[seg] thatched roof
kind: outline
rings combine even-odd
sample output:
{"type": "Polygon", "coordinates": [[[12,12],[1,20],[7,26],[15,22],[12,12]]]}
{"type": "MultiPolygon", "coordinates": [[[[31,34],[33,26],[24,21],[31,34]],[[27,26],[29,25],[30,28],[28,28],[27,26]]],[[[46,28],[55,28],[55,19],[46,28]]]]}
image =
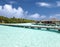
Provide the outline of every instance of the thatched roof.
{"type": "Polygon", "coordinates": [[[60,21],[59,19],[53,18],[49,18],[51,19],[40,20],[43,21],[60,21]]]}

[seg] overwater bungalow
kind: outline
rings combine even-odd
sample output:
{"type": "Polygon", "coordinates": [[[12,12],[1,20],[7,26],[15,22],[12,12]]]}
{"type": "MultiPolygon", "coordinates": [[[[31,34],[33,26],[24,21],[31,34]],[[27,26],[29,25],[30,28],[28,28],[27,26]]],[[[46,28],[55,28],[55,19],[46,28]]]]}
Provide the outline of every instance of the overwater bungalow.
{"type": "Polygon", "coordinates": [[[46,24],[51,24],[60,25],[60,20],[59,20],[55,18],[52,18],[47,20],[42,20],[39,22],[46,24]]]}
{"type": "Polygon", "coordinates": [[[39,25],[43,24],[41,25],[60,25],[60,20],[59,20],[55,18],[50,18],[52,19],[46,19],[35,22],[35,24],[39,25]]]}

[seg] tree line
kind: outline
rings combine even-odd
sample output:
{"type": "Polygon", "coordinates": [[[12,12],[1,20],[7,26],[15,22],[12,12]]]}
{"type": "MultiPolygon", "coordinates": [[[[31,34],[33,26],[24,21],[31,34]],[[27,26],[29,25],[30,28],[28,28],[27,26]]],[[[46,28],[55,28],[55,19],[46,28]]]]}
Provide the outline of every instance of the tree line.
{"type": "Polygon", "coordinates": [[[12,17],[14,18],[3,17],[5,16],[0,16],[0,23],[25,23],[34,22],[34,20],[31,20],[19,18],[12,17]]]}

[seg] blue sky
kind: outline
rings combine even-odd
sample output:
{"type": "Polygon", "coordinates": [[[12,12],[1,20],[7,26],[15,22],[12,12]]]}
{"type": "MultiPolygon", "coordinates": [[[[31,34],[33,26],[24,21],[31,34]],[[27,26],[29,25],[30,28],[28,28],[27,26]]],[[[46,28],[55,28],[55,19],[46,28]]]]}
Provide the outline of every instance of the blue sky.
{"type": "Polygon", "coordinates": [[[0,15],[3,16],[10,17],[23,18],[35,20],[47,19],[51,18],[55,18],[59,19],[60,17],[60,0],[0,0],[0,15]]]}

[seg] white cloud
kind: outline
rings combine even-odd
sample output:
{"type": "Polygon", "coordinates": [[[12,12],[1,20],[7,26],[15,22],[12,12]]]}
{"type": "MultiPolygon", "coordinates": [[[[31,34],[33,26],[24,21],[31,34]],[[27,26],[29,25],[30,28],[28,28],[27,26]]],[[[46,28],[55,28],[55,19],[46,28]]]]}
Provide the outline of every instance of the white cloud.
{"type": "Polygon", "coordinates": [[[20,7],[17,9],[15,16],[16,15],[15,17],[20,18],[18,17],[23,18],[24,17],[24,13],[25,13],[23,9],[20,7]]]}
{"type": "Polygon", "coordinates": [[[0,6],[0,11],[2,8],[2,6],[0,6]]]}
{"type": "Polygon", "coordinates": [[[10,4],[14,4],[18,2],[15,1],[14,1],[7,2],[10,4]]]}
{"type": "Polygon", "coordinates": [[[55,2],[57,3],[57,7],[59,7],[60,5],[60,1],[55,2]]]}
{"type": "Polygon", "coordinates": [[[43,15],[39,18],[43,18],[42,19],[47,17],[44,15],[43,15]]]}
{"type": "Polygon", "coordinates": [[[32,19],[35,20],[33,19],[40,20],[46,18],[46,16],[45,15],[41,15],[37,13],[30,15],[30,19],[32,19]]]}
{"type": "Polygon", "coordinates": [[[60,14],[54,14],[49,17],[50,18],[56,18],[60,19],[60,14]]]}
{"type": "Polygon", "coordinates": [[[4,5],[3,11],[4,10],[9,12],[13,10],[11,5],[6,5],[8,4],[4,5]]]}
{"type": "Polygon", "coordinates": [[[37,13],[33,14],[29,17],[34,18],[39,18],[41,16],[37,13]]]}
{"type": "Polygon", "coordinates": [[[59,16],[60,18],[60,14],[55,14],[55,16],[59,16]]]}
{"type": "Polygon", "coordinates": [[[8,17],[14,17],[12,16],[18,17],[22,17],[22,16],[25,11],[20,7],[17,8],[19,9],[12,8],[12,5],[5,4],[4,6],[0,6],[0,15],[8,17]],[[3,7],[3,8],[2,9],[2,7],[3,7]]]}
{"type": "Polygon", "coordinates": [[[60,1],[56,1],[55,3],[51,3],[41,2],[37,2],[36,4],[42,7],[46,7],[51,8],[56,7],[60,7],[60,1]]]}
{"type": "Polygon", "coordinates": [[[50,7],[51,5],[51,4],[44,2],[37,2],[36,4],[43,7],[50,7]]]}

